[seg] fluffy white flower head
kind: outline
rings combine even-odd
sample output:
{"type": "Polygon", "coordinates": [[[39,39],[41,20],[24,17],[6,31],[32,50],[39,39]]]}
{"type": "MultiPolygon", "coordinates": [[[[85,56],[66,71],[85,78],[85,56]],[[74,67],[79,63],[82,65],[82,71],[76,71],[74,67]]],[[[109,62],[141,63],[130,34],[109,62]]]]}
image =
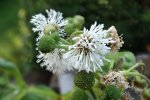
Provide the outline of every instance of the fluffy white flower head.
{"type": "Polygon", "coordinates": [[[105,59],[105,55],[110,51],[110,48],[106,45],[109,44],[111,41],[112,43],[111,38],[106,38],[107,33],[106,30],[103,30],[103,24],[99,25],[95,22],[90,28],[89,30],[84,28],[83,32],[84,33],[79,36],[72,39],[76,41],[77,42],[73,45],[69,46],[69,50],[64,56],[64,58],[69,60],[72,63],[73,67],[79,71],[84,70],[87,72],[94,72],[101,68],[102,65],[103,67],[103,60],[105,59]]]}
{"type": "Polygon", "coordinates": [[[42,62],[41,65],[43,68],[45,66],[47,70],[48,70],[56,74],[61,74],[67,71],[71,70],[71,67],[69,63],[64,59],[63,60],[63,55],[65,51],[62,49],[55,49],[53,52],[49,53],[43,53],[39,52],[39,55],[36,57],[38,58],[37,63],[42,62]]]}
{"type": "Polygon", "coordinates": [[[61,12],[56,12],[55,10],[49,9],[51,10],[46,10],[47,15],[47,19],[43,14],[38,14],[34,16],[32,16],[32,18],[30,22],[35,26],[32,30],[35,32],[38,32],[39,36],[37,39],[37,41],[46,33],[44,32],[48,32],[48,34],[51,34],[51,30],[50,32],[49,28],[52,30],[56,30],[58,31],[60,36],[64,36],[65,35],[64,30],[63,26],[64,27],[66,24],[67,26],[68,21],[63,19],[62,14],[61,12]]]}

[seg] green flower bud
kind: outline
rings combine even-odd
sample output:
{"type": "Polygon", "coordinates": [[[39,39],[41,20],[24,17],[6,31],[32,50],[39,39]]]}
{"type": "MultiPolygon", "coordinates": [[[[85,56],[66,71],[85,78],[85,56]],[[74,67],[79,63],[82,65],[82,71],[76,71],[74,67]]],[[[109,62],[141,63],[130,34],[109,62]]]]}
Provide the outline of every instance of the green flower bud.
{"type": "Polygon", "coordinates": [[[75,33],[76,27],[75,25],[70,23],[71,24],[69,24],[64,27],[64,31],[65,29],[66,34],[71,35],[74,31],[75,33]]]}
{"type": "Polygon", "coordinates": [[[52,24],[48,24],[50,25],[45,26],[44,31],[45,34],[49,34],[51,32],[52,33],[57,31],[58,30],[56,25],[52,24]]]}
{"type": "Polygon", "coordinates": [[[76,19],[76,21],[81,23],[82,24],[86,23],[85,22],[85,21],[84,17],[80,15],[76,15],[74,18],[75,21],[76,19]]]}
{"type": "Polygon", "coordinates": [[[44,36],[40,39],[38,47],[39,50],[44,53],[52,52],[55,48],[56,44],[55,40],[50,36],[52,35],[48,35],[44,36]]]}
{"type": "Polygon", "coordinates": [[[52,36],[50,37],[54,39],[57,44],[60,40],[60,37],[58,33],[56,32],[53,33],[49,36],[52,36]]]}
{"type": "Polygon", "coordinates": [[[73,20],[73,22],[79,30],[80,29],[81,29],[83,25],[85,22],[85,20],[83,16],[77,15],[76,15],[73,20]]]}
{"type": "Polygon", "coordinates": [[[73,18],[72,17],[68,17],[67,19],[69,23],[72,23],[73,22],[73,18]]]}
{"type": "Polygon", "coordinates": [[[69,100],[88,100],[88,97],[84,91],[80,89],[76,89],[72,94],[71,99],[69,100]]]}
{"type": "Polygon", "coordinates": [[[82,89],[87,90],[91,88],[92,88],[93,84],[94,86],[95,80],[94,73],[90,72],[88,73],[85,71],[81,71],[79,72],[75,75],[74,80],[75,85],[82,89]]]}
{"type": "Polygon", "coordinates": [[[105,94],[104,98],[106,98],[103,100],[120,100],[121,94],[122,94],[121,89],[118,88],[112,85],[110,85],[106,87],[104,91],[104,96],[105,94]]]}
{"type": "Polygon", "coordinates": [[[148,99],[145,100],[150,99],[150,88],[146,89],[144,89],[143,94],[144,97],[148,99]]]}

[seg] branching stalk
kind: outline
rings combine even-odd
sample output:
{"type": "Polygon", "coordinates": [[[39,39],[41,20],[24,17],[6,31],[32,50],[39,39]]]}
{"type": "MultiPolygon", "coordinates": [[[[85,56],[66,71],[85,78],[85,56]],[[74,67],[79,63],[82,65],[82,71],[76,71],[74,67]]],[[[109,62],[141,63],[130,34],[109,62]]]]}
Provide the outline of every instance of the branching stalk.
{"type": "Polygon", "coordinates": [[[136,63],[136,64],[132,66],[132,67],[127,70],[127,71],[131,71],[140,66],[145,66],[145,64],[143,63],[136,63]]]}

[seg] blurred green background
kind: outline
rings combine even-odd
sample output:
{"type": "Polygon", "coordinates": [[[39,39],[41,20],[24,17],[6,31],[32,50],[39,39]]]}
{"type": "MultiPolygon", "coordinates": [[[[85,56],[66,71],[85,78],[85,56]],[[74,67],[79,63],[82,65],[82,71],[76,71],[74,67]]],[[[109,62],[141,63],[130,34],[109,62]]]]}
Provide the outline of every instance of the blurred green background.
{"type": "Polygon", "coordinates": [[[126,0],[114,0],[116,1],[110,0],[56,0],[12,0],[1,0],[0,7],[1,16],[0,23],[0,31],[1,29],[0,36],[0,56],[7,59],[17,63],[18,64],[22,65],[26,64],[27,60],[30,61],[33,59],[33,55],[34,49],[33,45],[35,34],[34,35],[32,31],[31,33],[31,28],[32,28],[29,22],[29,19],[30,21],[32,15],[39,13],[45,13],[45,9],[53,8],[54,9],[60,11],[64,13],[64,16],[72,16],[76,14],[79,14],[84,16],[86,20],[86,25],[87,27],[95,21],[106,24],[105,25],[106,30],[110,25],[115,25],[118,30],[119,33],[123,35],[125,43],[124,47],[122,49],[130,50],[134,52],[139,52],[146,51],[146,45],[147,47],[150,43],[150,1],[148,0],[131,0],[127,2],[126,0]]]}
{"type": "MultiPolygon", "coordinates": [[[[142,52],[150,52],[150,0],[128,0],[130,1],[124,0],[1,0],[0,3],[0,58],[2,58],[12,62],[16,64],[19,68],[25,77],[31,76],[30,73],[39,72],[38,74],[43,72],[49,77],[52,74],[48,72],[45,73],[45,70],[39,67],[39,64],[36,64],[36,55],[37,53],[35,49],[35,43],[36,33],[31,32],[32,26],[29,22],[32,16],[38,13],[42,13],[45,14],[45,9],[49,9],[51,8],[60,11],[64,14],[64,17],[69,16],[73,16],[77,14],[84,16],[86,22],[85,26],[88,27],[95,21],[97,21],[104,24],[106,29],[113,25],[118,29],[118,33],[123,35],[125,43],[121,50],[128,50],[133,52],[136,54],[142,52]]],[[[42,82],[49,83],[45,79],[40,81],[42,82]]],[[[39,77],[38,75],[35,75],[39,77]]]]}
{"type": "Polygon", "coordinates": [[[35,63],[36,60],[35,41],[36,34],[31,31],[32,27],[30,23],[29,22],[32,16],[38,13],[45,13],[45,9],[50,9],[50,8],[63,12],[64,16],[73,16],[76,14],[84,15],[86,22],[85,26],[88,27],[95,21],[97,21],[100,23],[104,23],[106,30],[109,26],[114,25],[118,29],[118,33],[123,34],[123,36],[125,43],[122,49],[123,50],[129,50],[135,53],[142,52],[148,52],[150,43],[150,1],[148,0],[131,0],[127,2],[126,0],[114,0],[116,1],[108,0],[53,0],[1,0],[0,7],[1,16],[0,23],[0,57],[8,60],[13,62],[19,66],[21,70],[25,73],[29,71],[32,68],[39,69],[39,65],[35,63]]]}

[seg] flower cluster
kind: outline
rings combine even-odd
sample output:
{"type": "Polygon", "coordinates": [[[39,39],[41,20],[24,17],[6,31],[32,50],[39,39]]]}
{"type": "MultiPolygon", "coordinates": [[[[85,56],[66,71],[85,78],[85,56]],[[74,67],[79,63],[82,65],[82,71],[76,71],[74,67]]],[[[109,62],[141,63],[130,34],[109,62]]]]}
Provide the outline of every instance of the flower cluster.
{"type": "MultiPolygon", "coordinates": [[[[45,36],[48,35],[50,35],[54,33],[54,32],[58,32],[58,33],[60,37],[64,37],[65,36],[64,27],[66,24],[67,26],[68,21],[63,19],[62,14],[63,13],[57,12],[54,10],[50,9],[50,11],[48,10],[46,10],[46,12],[48,16],[48,18],[47,18],[43,15],[42,14],[38,14],[32,17],[31,21],[30,21],[35,27],[33,29],[34,32],[38,32],[38,36],[36,40],[37,41],[37,45],[39,45],[40,39],[45,36]]],[[[58,74],[63,73],[66,69],[69,70],[72,68],[68,65],[68,62],[64,59],[63,58],[64,49],[57,49],[57,48],[55,49],[51,52],[44,53],[39,50],[39,48],[37,48],[37,49],[39,53],[39,55],[37,55],[37,61],[38,63],[42,61],[41,66],[46,66],[46,69],[53,72],[53,73],[57,73],[58,74]]],[[[53,44],[48,44],[51,45],[53,44]]]]}
{"type": "Polygon", "coordinates": [[[94,100],[111,100],[109,99],[117,100],[132,99],[131,95],[125,92],[128,88],[132,87],[132,84],[129,85],[128,79],[135,78],[135,83],[140,86],[145,88],[143,93],[146,98],[150,97],[149,94],[150,89],[146,89],[149,85],[150,82],[148,78],[141,74],[134,69],[140,66],[143,66],[143,63],[135,63],[135,58],[133,54],[128,52],[118,52],[121,47],[123,46],[124,42],[122,36],[118,34],[117,29],[113,26],[107,29],[105,29],[103,24],[99,24],[96,22],[88,28],[84,27],[85,20],[83,16],[78,15],[70,17],[64,19],[61,12],[57,12],[51,9],[46,11],[47,16],[42,14],[38,14],[32,17],[31,22],[34,26],[32,30],[37,33],[37,37],[36,42],[37,47],[36,49],[38,52],[37,59],[37,63],[40,63],[41,67],[46,67],[47,70],[52,72],[55,74],[61,74],[67,71],[74,71],[74,84],[78,87],[77,91],[72,92],[72,97],[66,100],[74,100],[76,99],[81,100],[85,99],[94,100]],[[87,93],[83,90],[90,91],[87,93]]]}
{"type": "Polygon", "coordinates": [[[85,22],[83,17],[78,15],[73,18],[67,19],[63,19],[62,14],[62,13],[56,11],[51,9],[52,10],[46,10],[47,15],[47,19],[43,14],[38,14],[32,17],[31,22],[35,27],[33,29],[34,32],[38,32],[37,43],[37,49],[39,53],[37,57],[37,63],[41,62],[41,67],[46,66],[46,69],[55,73],[59,74],[69,70],[73,70],[74,69],[80,72],[81,71],[83,70],[87,72],[87,73],[91,72],[95,72],[102,69],[100,68],[104,65],[104,61],[111,61],[105,57],[105,55],[112,51],[116,51],[122,47],[123,41],[122,42],[122,37],[117,34],[117,30],[113,26],[108,29],[109,30],[104,30],[104,25],[102,24],[97,24],[97,22],[94,23],[89,29],[85,28],[81,29],[81,28],[84,23],[85,22]],[[57,34],[59,35],[54,37],[53,34],[57,34]],[[71,32],[69,33],[66,32],[71,32]]]}

